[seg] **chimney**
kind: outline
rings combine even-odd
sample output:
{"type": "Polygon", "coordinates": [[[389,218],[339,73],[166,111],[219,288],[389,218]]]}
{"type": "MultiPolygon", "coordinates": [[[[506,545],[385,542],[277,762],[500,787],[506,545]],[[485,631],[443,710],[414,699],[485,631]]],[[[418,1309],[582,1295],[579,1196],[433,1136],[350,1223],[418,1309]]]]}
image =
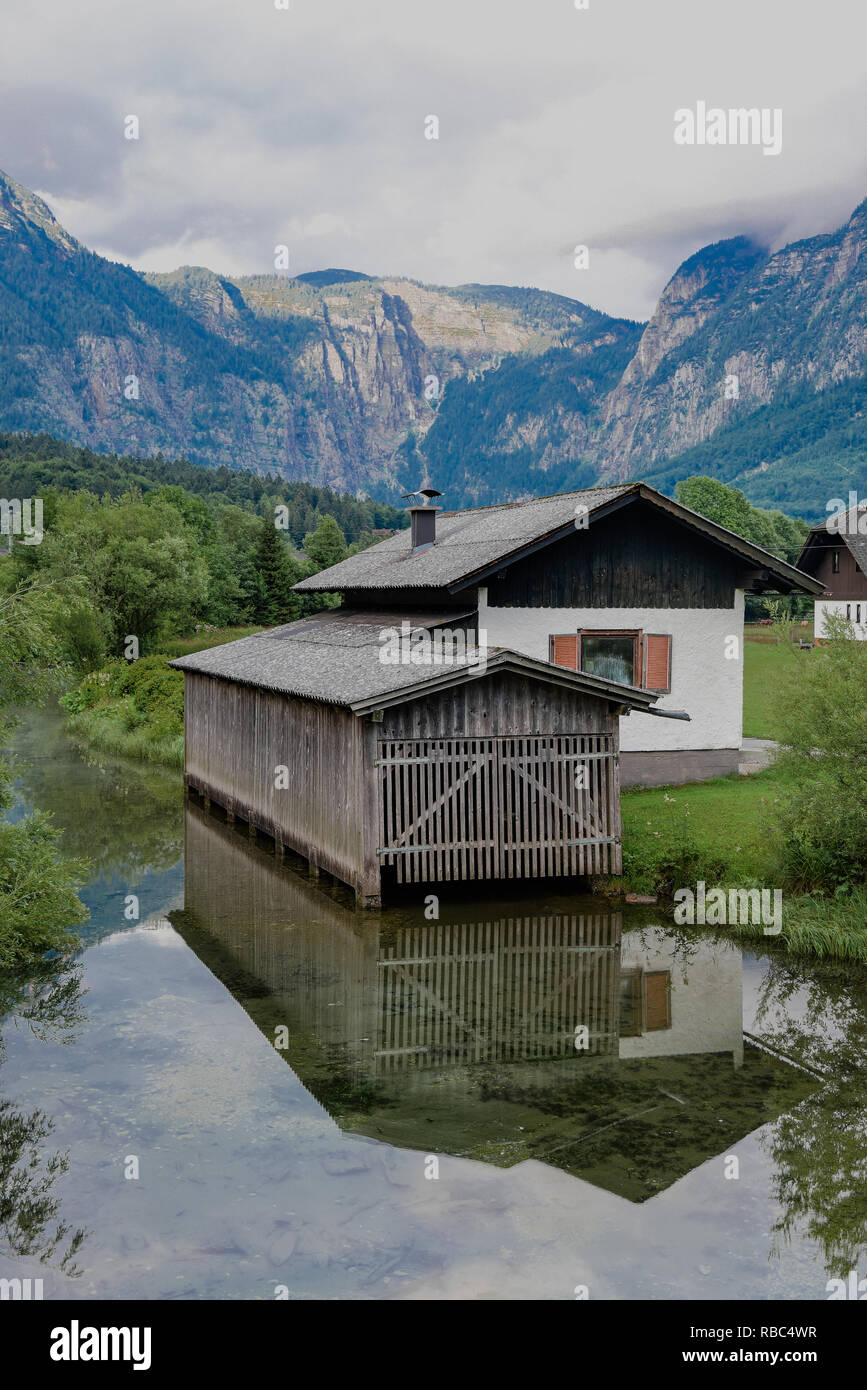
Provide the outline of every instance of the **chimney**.
{"type": "Polygon", "coordinates": [[[415,506],[410,509],[411,515],[411,548],[413,554],[435,545],[436,537],[436,515],[439,509],[431,506],[415,506]]]}
{"type": "Polygon", "coordinates": [[[422,505],[416,503],[410,507],[411,521],[411,553],[415,554],[433,546],[436,541],[436,512],[440,509],[433,505],[435,499],[443,495],[434,488],[425,486],[412,493],[404,494],[404,498],[408,500],[422,495],[426,503],[422,505]]]}

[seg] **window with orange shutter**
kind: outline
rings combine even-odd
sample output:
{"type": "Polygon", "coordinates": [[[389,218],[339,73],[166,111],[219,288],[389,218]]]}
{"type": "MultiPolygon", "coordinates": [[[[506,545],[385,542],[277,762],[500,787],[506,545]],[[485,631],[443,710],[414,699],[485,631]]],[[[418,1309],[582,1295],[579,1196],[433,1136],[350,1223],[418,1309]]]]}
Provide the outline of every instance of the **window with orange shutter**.
{"type": "Polygon", "coordinates": [[[656,1031],[671,1028],[671,972],[667,970],[648,972],[644,978],[644,1006],[645,1014],[644,1031],[656,1031]]]}
{"type": "Polygon", "coordinates": [[[669,692],[671,688],[671,636],[666,634],[645,634],[645,658],[644,663],[645,689],[661,692],[669,692]]]}
{"type": "Polygon", "coordinates": [[[578,633],[568,634],[551,636],[549,644],[549,659],[553,664],[573,670],[578,670],[578,633]]]}

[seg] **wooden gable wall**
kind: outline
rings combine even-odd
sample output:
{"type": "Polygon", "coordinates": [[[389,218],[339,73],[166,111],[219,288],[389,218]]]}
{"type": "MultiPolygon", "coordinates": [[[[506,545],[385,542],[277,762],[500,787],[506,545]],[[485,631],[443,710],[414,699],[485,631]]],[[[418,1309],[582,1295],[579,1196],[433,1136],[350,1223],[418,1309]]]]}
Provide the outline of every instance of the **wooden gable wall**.
{"type": "Polygon", "coordinates": [[[858,566],[852,553],[842,537],[830,534],[820,537],[810,571],[836,599],[867,599],[867,577],[858,566]],[[839,554],[839,571],[834,573],[832,558],[834,553],[839,554]]]}
{"type": "Polygon", "coordinates": [[[510,566],[501,577],[493,576],[487,580],[490,607],[603,608],[730,608],[748,565],[649,505],[638,501],[594,522],[591,517],[587,530],[578,530],[510,566]]]}

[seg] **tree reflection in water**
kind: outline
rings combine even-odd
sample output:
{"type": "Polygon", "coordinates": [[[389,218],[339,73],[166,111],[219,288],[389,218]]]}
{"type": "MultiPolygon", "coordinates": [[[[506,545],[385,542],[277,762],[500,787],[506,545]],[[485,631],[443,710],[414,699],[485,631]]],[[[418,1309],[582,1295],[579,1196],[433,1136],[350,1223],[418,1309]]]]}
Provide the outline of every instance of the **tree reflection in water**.
{"type": "Polygon", "coordinates": [[[127,759],[118,759],[73,746],[65,733],[63,719],[56,709],[28,709],[26,722],[17,732],[14,745],[20,793],[25,801],[51,813],[57,828],[62,831],[62,849],[68,854],[86,859],[91,867],[93,881],[107,880],[113,873],[135,883],[145,871],[160,873],[176,864],[183,851],[183,805],[181,772],[127,759]]]}
{"type": "Polygon", "coordinates": [[[845,1277],[851,1269],[867,1270],[867,970],[851,962],[802,962],[776,955],[770,962],[760,995],[756,1028],[763,1041],[823,1076],[824,1087],[794,1110],[780,1116],[761,1141],[773,1162],[773,1189],[782,1213],[773,1228],[772,1258],[796,1235],[819,1244],[829,1277],[845,1277]]]}
{"type": "MultiPolygon", "coordinates": [[[[61,1203],[52,1193],[55,1181],[69,1169],[69,1152],[47,1151],[46,1146],[54,1126],[50,1117],[40,1110],[28,1112],[9,1101],[0,1099],[0,1253],[8,1256],[37,1258],[43,1264],[53,1263],[64,1274],[76,1278],[81,1272],[74,1259],[88,1233],[82,1228],[73,1229],[59,1218],[61,1203]]],[[[43,961],[27,978],[0,976],[0,1024],[24,1026],[42,1041],[66,1044],[73,1042],[84,1019],[81,1006],[83,995],[80,967],[68,960],[43,961]]],[[[5,1045],[0,1032],[0,1067],[4,1059],[5,1045]]]]}

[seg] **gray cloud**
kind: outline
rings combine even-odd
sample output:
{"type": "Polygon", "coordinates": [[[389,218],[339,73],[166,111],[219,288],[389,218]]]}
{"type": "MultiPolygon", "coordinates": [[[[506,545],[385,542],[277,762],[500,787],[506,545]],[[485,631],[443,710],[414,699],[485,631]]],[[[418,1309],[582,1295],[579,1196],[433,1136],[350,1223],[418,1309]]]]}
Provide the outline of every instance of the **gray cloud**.
{"type": "Polygon", "coordinates": [[[763,0],[730,0],[723,10],[698,9],[693,0],[590,0],[590,10],[578,12],[568,0],[440,0],[432,6],[398,0],[291,0],[288,12],[242,0],[151,0],[147,6],[118,8],[107,0],[50,5],[16,15],[0,53],[0,114],[7,137],[4,168],[41,193],[72,233],[94,249],[151,270],[198,261],[226,274],[271,270],[275,243],[287,242],[295,273],[334,264],[446,283],[477,281],[539,285],[621,314],[644,318],[679,261],[706,243],[742,232],[770,245],[837,226],[867,192],[867,168],[855,133],[864,121],[864,48],[860,14],[847,0],[763,0]],[[754,148],[676,148],[672,113],[700,99],[712,104],[781,107],[784,112],[784,152],[770,159],[754,148]],[[132,112],[141,120],[141,140],[123,140],[123,117],[132,112]],[[590,270],[575,270],[573,248],[581,242],[591,247],[590,270]],[[424,117],[440,119],[440,140],[424,140],[424,117]]]}

